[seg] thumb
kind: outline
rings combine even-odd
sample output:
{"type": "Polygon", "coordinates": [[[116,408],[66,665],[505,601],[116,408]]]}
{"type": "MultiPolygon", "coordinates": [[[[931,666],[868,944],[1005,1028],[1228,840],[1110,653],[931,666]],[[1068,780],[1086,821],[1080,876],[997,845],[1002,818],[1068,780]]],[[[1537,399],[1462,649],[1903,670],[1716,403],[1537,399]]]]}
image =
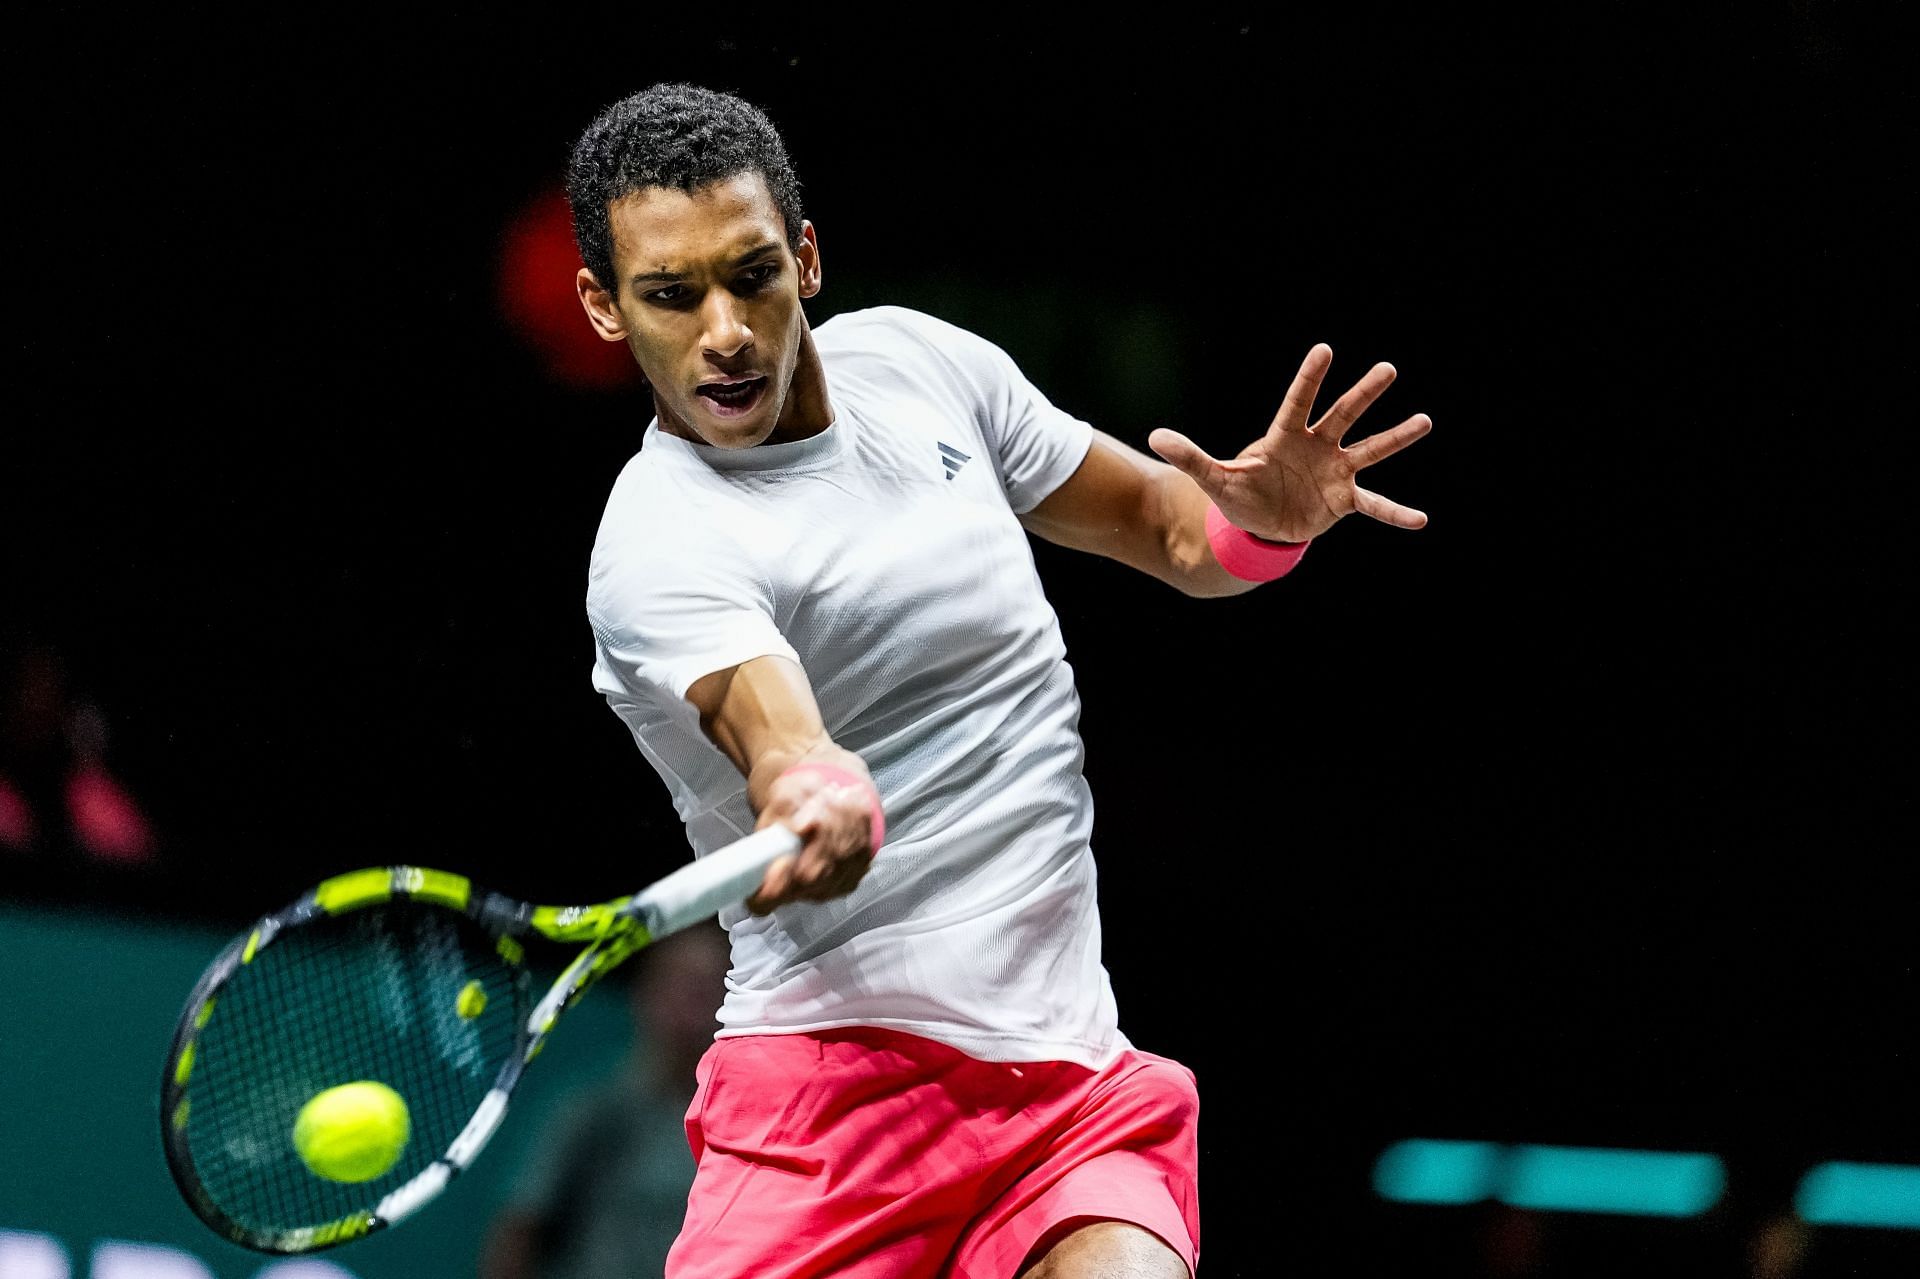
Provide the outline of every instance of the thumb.
{"type": "Polygon", "coordinates": [[[1217,497],[1223,485],[1225,472],[1220,463],[1182,434],[1168,428],[1159,428],[1152,431],[1148,439],[1148,446],[1163,459],[1189,476],[1211,497],[1217,497]]]}

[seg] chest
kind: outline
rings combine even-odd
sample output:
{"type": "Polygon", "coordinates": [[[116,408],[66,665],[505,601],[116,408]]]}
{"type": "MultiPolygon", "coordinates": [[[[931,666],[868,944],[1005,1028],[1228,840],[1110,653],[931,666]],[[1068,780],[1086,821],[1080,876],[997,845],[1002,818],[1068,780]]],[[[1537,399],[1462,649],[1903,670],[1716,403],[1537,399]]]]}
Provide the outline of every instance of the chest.
{"type": "Polygon", "coordinates": [[[749,501],[754,527],[744,531],[769,574],[779,627],[808,670],[825,709],[843,693],[864,703],[874,686],[959,673],[1044,633],[1052,624],[1024,530],[1009,505],[987,444],[972,423],[909,399],[857,412],[847,445],[830,466],[760,479],[749,501]]]}

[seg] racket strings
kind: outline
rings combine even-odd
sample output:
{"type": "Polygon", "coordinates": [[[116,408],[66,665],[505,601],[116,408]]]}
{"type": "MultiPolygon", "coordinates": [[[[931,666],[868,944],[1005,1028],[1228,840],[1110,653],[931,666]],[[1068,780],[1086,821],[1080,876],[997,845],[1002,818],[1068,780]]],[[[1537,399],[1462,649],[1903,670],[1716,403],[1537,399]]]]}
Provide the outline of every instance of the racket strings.
{"type": "Polygon", "coordinates": [[[466,1124],[517,1047],[526,1014],[525,978],[499,956],[490,935],[456,912],[403,900],[290,928],[232,976],[216,997],[215,1011],[196,1044],[186,1135],[193,1167],[209,1197],[229,1219],[249,1230],[268,1235],[328,1223],[367,1209],[438,1159],[466,1124]],[[394,1167],[367,1182],[343,1183],[315,1176],[293,1147],[293,1124],[305,1103],[327,1088],[369,1079],[398,1091],[409,1109],[410,1137],[394,1167]],[[475,982],[486,1003],[476,1012],[471,990],[475,982]]]}

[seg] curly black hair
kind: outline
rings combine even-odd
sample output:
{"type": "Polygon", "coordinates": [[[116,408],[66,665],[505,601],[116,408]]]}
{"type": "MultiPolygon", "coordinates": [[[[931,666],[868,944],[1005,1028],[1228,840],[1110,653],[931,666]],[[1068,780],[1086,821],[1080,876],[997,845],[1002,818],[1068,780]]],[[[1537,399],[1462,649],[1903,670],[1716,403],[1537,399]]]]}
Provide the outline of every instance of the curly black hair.
{"type": "Polygon", "coordinates": [[[761,174],[782,217],[790,245],[799,245],[802,220],[800,186],[778,131],[762,110],[735,96],[684,83],[661,83],[631,95],[602,110],[573,145],[566,182],[575,238],[583,262],[601,284],[616,292],[609,207],[617,200],[652,186],[688,192],[749,170],[761,174]]]}

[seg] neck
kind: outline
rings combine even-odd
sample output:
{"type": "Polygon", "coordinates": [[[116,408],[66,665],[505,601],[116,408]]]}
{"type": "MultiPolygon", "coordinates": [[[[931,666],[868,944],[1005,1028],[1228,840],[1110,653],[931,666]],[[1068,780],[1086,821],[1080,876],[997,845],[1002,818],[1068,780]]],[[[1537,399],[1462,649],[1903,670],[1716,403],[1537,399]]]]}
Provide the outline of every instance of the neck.
{"type": "Polygon", "coordinates": [[[803,319],[799,351],[794,372],[778,422],[765,443],[784,443],[809,438],[827,429],[834,422],[834,414],[828,392],[824,368],[817,351],[810,326],[803,319]]]}

